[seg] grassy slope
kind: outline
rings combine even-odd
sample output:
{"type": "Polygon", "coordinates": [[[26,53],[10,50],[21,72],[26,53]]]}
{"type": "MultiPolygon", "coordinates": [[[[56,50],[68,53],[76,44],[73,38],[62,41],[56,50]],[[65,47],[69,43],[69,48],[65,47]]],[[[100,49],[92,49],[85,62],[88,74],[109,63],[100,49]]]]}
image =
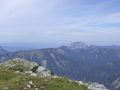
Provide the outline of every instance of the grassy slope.
{"type": "MultiPolygon", "coordinates": [[[[68,79],[64,78],[58,78],[54,79],[56,78],[45,77],[47,78],[43,77],[45,78],[41,77],[33,77],[28,75],[20,74],[21,73],[17,74],[14,71],[8,70],[4,68],[5,69],[1,68],[3,69],[0,68],[0,90],[3,90],[3,87],[8,87],[9,89],[7,90],[24,90],[23,88],[27,87],[29,81],[33,81],[33,84],[36,85],[37,88],[40,88],[37,90],[87,90],[87,87],[83,85],[78,85],[78,84],[74,82],[70,82],[68,79]]],[[[30,89],[26,89],[29,90],[35,90],[35,88],[28,88],[30,89]]]]}

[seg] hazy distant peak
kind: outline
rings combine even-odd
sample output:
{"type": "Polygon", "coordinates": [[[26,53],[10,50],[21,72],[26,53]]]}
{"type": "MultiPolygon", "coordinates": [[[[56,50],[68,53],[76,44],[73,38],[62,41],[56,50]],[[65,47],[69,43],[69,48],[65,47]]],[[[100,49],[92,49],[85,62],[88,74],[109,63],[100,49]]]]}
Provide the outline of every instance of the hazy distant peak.
{"type": "Polygon", "coordinates": [[[89,46],[82,42],[74,42],[72,43],[68,46],[68,47],[73,50],[79,49],[83,49],[81,48],[85,49],[89,46]]]}

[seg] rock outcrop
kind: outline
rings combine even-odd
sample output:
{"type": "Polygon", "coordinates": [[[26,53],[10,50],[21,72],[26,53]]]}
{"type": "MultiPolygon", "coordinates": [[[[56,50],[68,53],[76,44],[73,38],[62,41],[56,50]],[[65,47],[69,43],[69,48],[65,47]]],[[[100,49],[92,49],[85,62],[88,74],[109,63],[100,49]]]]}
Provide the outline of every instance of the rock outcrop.
{"type": "Polygon", "coordinates": [[[11,70],[15,70],[15,73],[19,73],[30,74],[32,76],[39,76],[44,77],[51,76],[51,71],[44,67],[39,65],[40,64],[38,64],[34,62],[23,59],[17,58],[15,59],[4,62],[0,64],[1,67],[4,67],[11,70]]]}

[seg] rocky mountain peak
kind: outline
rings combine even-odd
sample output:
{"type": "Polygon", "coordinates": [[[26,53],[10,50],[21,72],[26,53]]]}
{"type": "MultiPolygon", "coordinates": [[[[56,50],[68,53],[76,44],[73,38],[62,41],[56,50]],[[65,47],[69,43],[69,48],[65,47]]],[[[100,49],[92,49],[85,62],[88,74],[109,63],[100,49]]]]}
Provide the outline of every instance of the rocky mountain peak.
{"type": "Polygon", "coordinates": [[[32,76],[51,76],[51,71],[46,68],[42,66],[41,66],[35,62],[30,61],[23,59],[17,58],[15,59],[9,60],[2,63],[0,63],[0,67],[5,68],[10,70],[14,70],[16,73],[20,73],[29,74],[32,76]]]}
{"type": "Polygon", "coordinates": [[[82,42],[74,42],[72,43],[68,46],[68,47],[73,50],[80,49],[85,49],[89,46],[87,45],[82,42]]]}

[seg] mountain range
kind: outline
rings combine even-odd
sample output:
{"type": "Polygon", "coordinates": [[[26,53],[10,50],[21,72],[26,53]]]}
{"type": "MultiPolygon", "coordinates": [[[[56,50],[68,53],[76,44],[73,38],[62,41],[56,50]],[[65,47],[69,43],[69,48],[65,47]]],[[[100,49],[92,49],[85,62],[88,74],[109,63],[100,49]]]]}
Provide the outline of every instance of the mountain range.
{"type": "Polygon", "coordinates": [[[40,64],[43,64],[44,61],[46,65],[44,65],[56,74],[56,75],[63,76],[76,80],[81,80],[87,82],[96,82],[104,84],[107,87],[111,90],[120,90],[120,69],[119,71],[120,65],[120,46],[101,46],[91,45],[87,45],[81,42],[74,42],[69,45],[56,48],[50,48],[38,49],[28,50],[24,50],[13,52],[6,52],[9,54],[4,54],[2,49],[0,49],[0,54],[1,52],[0,58],[0,62],[2,62],[6,60],[9,60],[9,58],[13,59],[14,58],[19,58],[26,59],[32,61],[34,61],[40,64]]]}

